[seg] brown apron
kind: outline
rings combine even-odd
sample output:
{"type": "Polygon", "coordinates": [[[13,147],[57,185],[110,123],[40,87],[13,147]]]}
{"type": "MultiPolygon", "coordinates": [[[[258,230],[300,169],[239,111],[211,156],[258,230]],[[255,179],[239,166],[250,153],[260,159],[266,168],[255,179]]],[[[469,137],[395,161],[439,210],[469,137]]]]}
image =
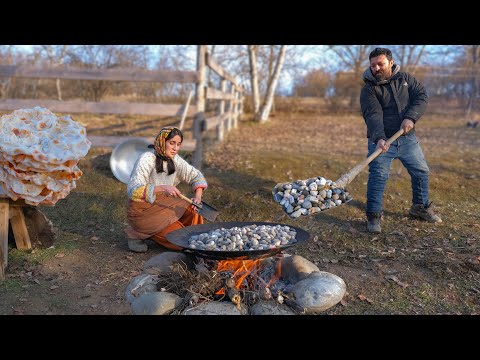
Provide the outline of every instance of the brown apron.
{"type": "Polygon", "coordinates": [[[172,250],[181,250],[181,248],[168,242],[166,238],[167,234],[175,230],[192,225],[203,224],[203,217],[198,214],[194,209],[194,207],[184,200],[176,197],[168,197],[162,194],[157,194],[154,204],[146,202],[136,202],[129,199],[127,214],[129,226],[125,231],[127,235],[130,239],[145,239],[150,238],[156,242],[172,250]]]}

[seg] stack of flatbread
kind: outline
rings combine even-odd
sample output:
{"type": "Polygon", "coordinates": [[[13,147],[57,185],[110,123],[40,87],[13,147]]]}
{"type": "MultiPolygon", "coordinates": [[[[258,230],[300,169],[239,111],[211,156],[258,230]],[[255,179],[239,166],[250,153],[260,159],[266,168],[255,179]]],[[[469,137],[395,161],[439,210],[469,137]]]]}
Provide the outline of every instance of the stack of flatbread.
{"type": "Polygon", "coordinates": [[[68,116],[58,117],[46,108],[35,107],[31,109],[21,109],[0,118],[0,192],[7,195],[14,200],[24,199],[27,204],[36,205],[40,204],[53,205],[59,200],[65,198],[76,186],[76,182],[83,173],[76,164],[88,153],[91,143],[86,136],[86,129],[68,116]]]}

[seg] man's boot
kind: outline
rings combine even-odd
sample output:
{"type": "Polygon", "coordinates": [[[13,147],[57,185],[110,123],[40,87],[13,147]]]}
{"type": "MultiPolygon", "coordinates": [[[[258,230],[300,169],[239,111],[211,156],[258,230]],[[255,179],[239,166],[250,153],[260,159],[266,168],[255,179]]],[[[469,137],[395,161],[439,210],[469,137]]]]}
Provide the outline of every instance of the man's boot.
{"type": "Polygon", "coordinates": [[[380,223],[382,215],[382,213],[367,213],[367,231],[371,233],[381,233],[381,228],[380,223]]]}
{"type": "Polygon", "coordinates": [[[426,208],[423,204],[413,204],[409,212],[410,215],[417,217],[429,222],[434,223],[440,223],[443,221],[442,220],[439,216],[434,213],[433,208],[432,202],[430,202],[426,208]]]}
{"type": "Polygon", "coordinates": [[[142,253],[147,252],[148,248],[148,245],[143,241],[145,240],[129,239],[128,240],[128,247],[131,251],[139,253],[142,253]]]}

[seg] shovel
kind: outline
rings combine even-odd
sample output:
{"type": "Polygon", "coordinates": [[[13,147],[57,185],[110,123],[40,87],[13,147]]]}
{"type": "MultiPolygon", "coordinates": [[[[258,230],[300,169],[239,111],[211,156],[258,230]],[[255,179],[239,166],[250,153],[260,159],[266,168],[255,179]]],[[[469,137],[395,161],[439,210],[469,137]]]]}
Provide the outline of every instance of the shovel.
{"type": "MultiPolygon", "coordinates": [[[[344,188],[353,181],[356,176],[371,162],[382,153],[382,149],[376,149],[370,156],[360,163],[355,166],[351,170],[344,174],[337,180],[335,182],[337,188],[344,188]]],[[[393,136],[386,141],[386,144],[390,145],[399,137],[404,133],[403,129],[398,130],[393,136]]],[[[276,189],[281,189],[284,185],[289,183],[288,182],[284,183],[277,183],[272,191],[272,193],[275,197],[276,189]]]]}
{"type": "Polygon", "coordinates": [[[179,193],[179,197],[191,204],[195,206],[197,209],[198,214],[202,216],[206,219],[213,222],[215,220],[219,213],[215,208],[211,206],[204,202],[201,202],[201,204],[197,204],[195,203],[189,198],[179,193]]]}

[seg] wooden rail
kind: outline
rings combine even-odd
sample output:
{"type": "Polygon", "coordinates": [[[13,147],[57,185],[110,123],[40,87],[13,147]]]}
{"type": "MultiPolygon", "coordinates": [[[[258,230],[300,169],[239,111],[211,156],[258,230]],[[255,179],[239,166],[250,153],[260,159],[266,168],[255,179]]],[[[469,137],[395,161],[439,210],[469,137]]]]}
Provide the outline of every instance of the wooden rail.
{"type": "MultiPolygon", "coordinates": [[[[117,102],[93,102],[71,101],[47,100],[13,99],[0,99],[0,110],[12,110],[34,106],[38,106],[45,107],[55,112],[68,113],[73,113],[126,114],[152,115],[167,116],[178,116],[182,112],[183,104],[165,104],[143,103],[117,102]]],[[[190,106],[187,115],[192,116],[196,113],[195,106],[190,106]]]]}
{"type": "Polygon", "coordinates": [[[181,71],[152,71],[140,69],[123,68],[107,69],[89,69],[68,67],[40,68],[29,66],[0,65],[0,77],[37,78],[71,79],[78,80],[94,80],[117,81],[146,82],[157,82],[192,83],[198,82],[198,76],[197,72],[181,71]]]}
{"type": "MultiPolygon", "coordinates": [[[[87,137],[92,143],[92,147],[108,147],[113,148],[119,144],[125,141],[133,139],[139,137],[119,136],[91,136],[87,135],[87,137]]],[[[181,150],[190,151],[195,151],[196,147],[196,139],[185,139],[182,144],[181,150]]],[[[147,137],[145,138],[153,144],[154,140],[154,137],[147,137]]]]}

